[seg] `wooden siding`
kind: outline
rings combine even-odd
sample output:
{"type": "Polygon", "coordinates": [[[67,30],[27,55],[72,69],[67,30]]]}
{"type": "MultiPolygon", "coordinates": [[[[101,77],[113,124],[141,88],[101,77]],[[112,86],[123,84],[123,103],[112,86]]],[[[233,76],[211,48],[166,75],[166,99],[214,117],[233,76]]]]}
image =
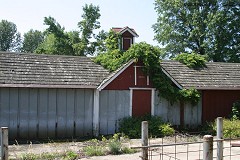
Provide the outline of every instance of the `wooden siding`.
{"type": "Polygon", "coordinates": [[[149,81],[149,85],[147,85],[147,76],[145,76],[142,70],[142,67],[138,67],[140,66],[143,66],[143,64],[139,62],[137,63],[138,64],[134,63],[127,68],[116,78],[109,84],[103,89],[106,90],[130,90],[128,89],[132,87],[143,88],[152,88],[152,83],[150,79],[149,81]],[[137,78],[136,81],[137,84],[135,85],[135,66],[137,66],[136,69],[137,74],[136,77],[137,78]]]}
{"type": "Polygon", "coordinates": [[[10,139],[19,138],[49,138],[74,137],[92,135],[92,127],[93,105],[93,90],[89,89],[48,89],[26,88],[0,88],[0,126],[5,126],[9,127],[9,135],[10,139]]]}
{"type": "Polygon", "coordinates": [[[153,91],[149,90],[133,90],[132,103],[132,116],[138,117],[143,116],[149,114],[150,116],[151,112],[151,92],[153,91]]]}
{"type": "Polygon", "coordinates": [[[231,112],[232,106],[232,105],[236,100],[240,100],[240,91],[238,90],[231,90],[233,91],[227,90],[207,90],[203,91],[203,96],[202,100],[203,108],[203,113],[202,120],[203,122],[210,121],[214,121],[217,117],[221,116],[222,117],[228,117],[231,112]]]}
{"type": "MultiPolygon", "coordinates": [[[[159,98],[157,90],[155,94],[154,111],[155,111],[154,115],[161,116],[163,120],[163,121],[168,122],[174,125],[180,125],[180,103],[178,102],[171,104],[164,98],[160,96],[159,98]]],[[[184,111],[183,109],[184,115],[183,119],[184,121],[184,125],[196,126],[201,124],[202,111],[201,104],[201,99],[198,104],[194,106],[193,107],[190,103],[184,104],[184,111]]]]}
{"type": "Polygon", "coordinates": [[[133,36],[129,31],[125,31],[122,35],[122,37],[133,38],[133,36]]]}
{"type": "Polygon", "coordinates": [[[122,91],[114,90],[102,90],[100,93],[100,118],[100,134],[111,134],[115,133],[118,129],[118,120],[129,116],[130,104],[130,91],[128,90],[120,90],[122,91]]]}

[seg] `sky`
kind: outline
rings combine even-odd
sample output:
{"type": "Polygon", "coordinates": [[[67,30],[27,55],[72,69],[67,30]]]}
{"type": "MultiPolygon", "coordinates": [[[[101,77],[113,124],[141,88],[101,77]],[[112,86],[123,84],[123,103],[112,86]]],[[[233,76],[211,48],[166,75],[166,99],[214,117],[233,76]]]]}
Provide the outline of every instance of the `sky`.
{"type": "Polygon", "coordinates": [[[47,26],[43,25],[44,17],[50,16],[56,19],[56,20],[61,26],[65,27],[65,31],[78,30],[77,23],[82,20],[81,16],[83,13],[82,8],[85,4],[89,4],[98,5],[100,8],[100,12],[101,16],[99,22],[100,20],[101,29],[108,31],[113,27],[123,27],[128,26],[135,29],[139,36],[139,37],[135,39],[136,43],[143,41],[153,45],[158,45],[158,43],[152,39],[154,39],[154,32],[152,26],[157,20],[157,14],[154,8],[154,0],[0,0],[0,20],[6,20],[12,22],[16,24],[18,30],[22,35],[31,29],[43,31],[47,26]]]}

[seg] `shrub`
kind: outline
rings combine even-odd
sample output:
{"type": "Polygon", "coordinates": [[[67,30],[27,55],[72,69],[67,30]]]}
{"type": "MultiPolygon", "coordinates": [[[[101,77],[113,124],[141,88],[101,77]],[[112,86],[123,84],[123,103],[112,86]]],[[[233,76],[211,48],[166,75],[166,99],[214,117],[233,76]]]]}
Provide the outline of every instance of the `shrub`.
{"type": "Polygon", "coordinates": [[[159,129],[160,129],[160,130],[164,136],[169,136],[174,134],[175,132],[175,131],[171,126],[170,124],[165,124],[161,125],[159,129]]]}
{"type": "MultiPolygon", "coordinates": [[[[223,134],[224,138],[235,138],[240,137],[240,120],[227,119],[223,119],[223,134]]],[[[215,131],[217,130],[216,123],[215,124],[214,122],[213,127],[215,131]]]]}
{"type": "Polygon", "coordinates": [[[93,146],[88,146],[83,148],[83,150],[87,156],[100,156],[105,155],[105,151],[104,147],[95,145],[93,146]]]}
{"type": "Polygon", "coordinates": [[[240,119],[240,100],[239,100],[235,102],[234,102],[232,107],[231,118],[234,120],[240,119]]]}
{"type": "MultiPolygon", "coordinates": [[[[149,125],[148,128],[149,131],[149,135],[153,137],[157,137],[166,136],[164,132],[160,129],[162,125],[167,125],[162,121],[161,117],[157,116],[153,116],[145,115],[147,116],[139,117],[130,117],[124,118],[119,121],[119,131],[123,133],[131,138],[140,138],[141,136],[141,122],[144,121],[148,121],[149,125]]],[[[170,125],[167,127],[171,128],[170,125]]],[[[172,129],[174,130],[173,127],[172,129]]]]}
{"type": "Polygon", "coordinates": [[[138,152],[134,149],[132,149],[128,147],[123,147],[122,149],[122,153],[125,154],[132,154],[138,152]]]}
{"type": "Polygon", "coordinates": [[[121,142],[119,140],[115,141],[116,140],[110,140],[110,142],[108,144],[109,149],[110,153],[115,155],[120,154],[121,154],[121,150],[122,146],[121,142]]]}
{"type": "Polygon", "coordinates": [[[77,153],[72,151],[68,151],[66,154],[66,159],[70,160],[74,160],[77,159],[78,155],[77,153]]]}
{"type": "Polygon", "coordinates": [[[36,160],[40,157],[38,155],[31,153],[25,153],[27,154],[22,154],[21,157],[22,160],[36,160]]]}

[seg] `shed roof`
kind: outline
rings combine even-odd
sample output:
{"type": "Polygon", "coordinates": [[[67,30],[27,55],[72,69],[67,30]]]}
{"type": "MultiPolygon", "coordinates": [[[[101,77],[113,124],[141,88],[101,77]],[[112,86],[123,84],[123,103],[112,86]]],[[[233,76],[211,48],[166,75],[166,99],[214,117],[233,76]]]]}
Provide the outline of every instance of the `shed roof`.
{"type": "Polygon", "coordinates": [[[235,90],[239,90],[240,88],[240,63],[235,63],[213,62],[207,62],[206,64],[206,68],[200,69],[201,70],[192,69],[181,63],[177,61],[162,61],[161,64],[163,70],[172,80],[183,88],[189,88],[193,87],[200,90],[211,89],[216,89],[235,90]]]}
{"type": "Polygon", "coordinates": [[[111,29],[115,32],[122,34],[127,31],[129,31],[134,37],[138,37],[138,35],[134,29],[132,28],[130,28],[127,26],[123,28],[118,27],[114,27],[111,29]]]}
{"type": "Polygon", "coordinates": [[[4,52],[0,52],[0,87],[36,87],[59,88],[95,88],[109,75],[109,71],[105,69],[101,66],[95,63],[88,57],[72,56],[50,55],[34,54],[12,53],[4,52]]]}

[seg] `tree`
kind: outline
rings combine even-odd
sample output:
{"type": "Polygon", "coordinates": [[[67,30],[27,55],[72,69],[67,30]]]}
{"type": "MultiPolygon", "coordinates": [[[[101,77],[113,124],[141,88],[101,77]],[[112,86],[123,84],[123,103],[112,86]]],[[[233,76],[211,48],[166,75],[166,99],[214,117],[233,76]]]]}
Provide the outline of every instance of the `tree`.
{"type": "Polygon", "coordinates": [[[23,52],[30,53],[34,53],[38,46],[43,42],[44,38],[44,36],[42,32],[40,31],[31,29],[31,30],[24,34],[24,37],[21,51],[23,52]]]}
{"type": "Polygon", "coordinates": [[[79,53],[77,54],[84,55],[88,54],[93,55],[96,50],[97,45],[96,41],[95,43],[90,41],[93,38],[95,38],[95,34],[92,32],[96,29],[99,29],[100,27],[100,23],[98,20],[100,17],[101,16],[99,6],[94,6],[93,4],[87,5],[89,4],[85,4],[85,5],[83,8],[83,12],[84,12],[82,16],[83,20],[78,23],[78,26],[80,30],[81,36],[81,42],[76,45],[76,48],[78,48],[79,53]]]}
{"type": "Polygon", "coordinates": [[[100,31],[98,35],[95,35],[93,31],[100,28],[100,22],[97,20],[100,18],[99,7],[91,4],[89,5],[86,4],[83,8],[83,12],[84,12],[82,16],[83,20],[78,23],[78,28],[79,26],[80,31],[74,31],[66,32],[64,27],[63,27],[52,17],[44,17],[44,24],[49,26],[44,33],[45,37],[44,41],[40,44],[36,50],[37,53],[60,54],[73,55],[77,55],[81,56],[86,55],[92,55],[96,53],[96,51],[100,51],[104,50],[104,42],[103,42],[106,37],[106,32],[100,31]]]}
{"type": "MultiPolygon", "coordinates": [[[[46,30],[45,32],[46,36],[43,42],[43,43],[40,44],[36,50],[37,53],[57,54],[72,55],[74,55],[74,50],[72,45],[74,45],[70,43],[74,40],[69,37],[71,34],[65,32],[63,27],[61,27],[59,23],[57,23],[55,19],[52,17],[45,17],[44,20],[44,24],[49,26],[46,30]]],[[[74,32],[73,35],[75,34],[74,32]]]]}
{"type": "Polygon", "coordinates": [[[2,20],[0,23],[0,50],[3,51],[19,51],[21,44],[21,36],[19,32],[17,30],[17,26],[13,23],[6,20],[2,20]]]}
{"type": "Polygon", "coordinates": [[[208,55],[211,61],[221,61],[238,62],[240,61],[239,46],[240,41],[239,24],[240,7],[238,1],[230,0],[172,0],[155,0],[155,8],[158,14],[157,24],[152,25],[155,33],[155,39],[162,45],[163,45],[166,52],[171,58],[183,52],[194,52],[203,55],[208,55]]]}

